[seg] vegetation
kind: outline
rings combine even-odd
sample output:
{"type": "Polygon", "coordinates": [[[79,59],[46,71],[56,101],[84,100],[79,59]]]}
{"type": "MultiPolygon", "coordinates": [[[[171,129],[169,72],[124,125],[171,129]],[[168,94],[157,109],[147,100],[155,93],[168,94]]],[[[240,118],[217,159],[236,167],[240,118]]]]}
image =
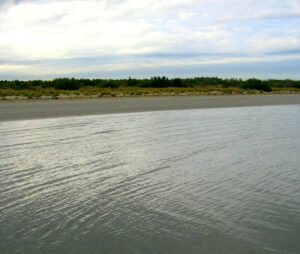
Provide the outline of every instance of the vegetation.
{"type": "Polygon", "coordinates": [[[277,92],[282,92],[286,93],[293,92],[300,92],[300,81],[288,80],[259,80],[254,78],[246,80],[238,79],[223,79],[215,77],[204,77],[188,78],[182,79],[178,78],[170,79],[166,77],[153,77],[150,79],[108,79],[88,79],[60,78],[49,81],[45,80],[38,80],[22,81],[18,80],[10,81],[4,80],[0,81],[0,97],[15,96],[22,96],[28,98],[40,98],[43,96],[48,96],[52,98],[57,98],[65,96],[68,97],[92,96],[96,97],[115,96],[130,96],[153,95],[173,95],[196,94],[231,94],[246,93],[277,92]]]}

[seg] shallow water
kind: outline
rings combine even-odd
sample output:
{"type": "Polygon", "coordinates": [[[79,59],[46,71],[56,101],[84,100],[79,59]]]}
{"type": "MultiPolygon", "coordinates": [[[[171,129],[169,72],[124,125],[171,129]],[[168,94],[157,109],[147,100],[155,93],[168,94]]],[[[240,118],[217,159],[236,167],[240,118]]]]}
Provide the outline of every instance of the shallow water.
{"type": "Polygon", "coordinates": [[[26,121],[0,122],[0,253],[56,253],[173,253],[221,253],[225,254],[246,253],[300,253],[300,105],[284,106],[187,110],[47,119],[26,121]]]}

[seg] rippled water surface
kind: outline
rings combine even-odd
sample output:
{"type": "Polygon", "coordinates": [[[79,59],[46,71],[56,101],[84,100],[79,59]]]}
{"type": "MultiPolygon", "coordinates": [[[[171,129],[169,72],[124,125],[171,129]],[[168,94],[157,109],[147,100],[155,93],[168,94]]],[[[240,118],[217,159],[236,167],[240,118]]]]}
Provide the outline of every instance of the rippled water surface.
{"type": "Polygon", "coordinates": [[[190,254],[195,253],[231,254],[240,253],[279,253],[300,254],[300,105],[288,106],[209,109],[154,112],[6,122],[0,122],[0,253],[48,254],[73,253],[91,254],[96,253],[118,254],[135,253],[143,254],[172,253],[190,254]]]}

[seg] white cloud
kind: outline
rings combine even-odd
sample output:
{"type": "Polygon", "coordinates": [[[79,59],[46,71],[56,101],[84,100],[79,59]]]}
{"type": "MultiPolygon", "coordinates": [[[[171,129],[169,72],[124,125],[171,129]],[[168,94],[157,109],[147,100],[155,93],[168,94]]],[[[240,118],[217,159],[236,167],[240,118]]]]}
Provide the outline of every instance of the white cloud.
{"type": "Polygon", "coordinates": [[[253,31],[253,28],[250,26],[240,26],[233,28],[233,31],[239,33],[249,33],[253,31]]]}
{"type": "Polygon", "coordinates": [[[86,71],[106,68],[121,69],[149,66],[172,65],[177,61],[182,64],[182,59],[174,60],[173,54],[194,55],[193,62],[202,63],[229,61],[242,61],[240,57],[233,56],[229,58],[220,56],[230,54],[252,54],[257,59],[266,59],[265,53],[282,50],[287,51],[299,48],[300,31],[298,27],[285,23],[273,25],[267,22],[268,28],[264,28],[263,24],[256,25],[250,20],[257,20],[280,17],[292,17],[300,13],[300,1],[290,0],[283,2],[272,0],[265,1],[251,0],[242,1],[234,0],[171,0],[167,1],[155,0],[118,0],[114,1],[102,0],[68,0],[52,1],[48,0],[36,1],[27,0],[17,4],[13,1],[6,1],[0,5],[0,58],[6,61],[5,65],[0,63],[1,71],[18,68],[31,73],[47,71],[53,73],[80,71],[83,67],[75,68],[71,60],[58,67],[52,62],[65,59],[80,58],[96,58],[106,56],[114,56],[114,62],[107,60],[94,66],[89,65],[84,68],[86,71]],[[140,55],[152,55],[165,55],[161,58],[157,57],[139,58],[140,55]],[[40,66],[34,61],[49,61],[46,65],[40,66]],[[27,69],[25,61],[33,61],[27,69]],[[119,58],[132,56],[124,61],[119,58]],[[219,54],[216,60],[214,54],[219,54]]]}
{"type": "Polygon", "coordinates": [[[188,20],[194,17],[197,17],[198,15],[198,13],[194,12],[180,12],[182,13],[178,13],[180,14],[178,15],[180,19],[184,20],[188,20]]]}
{"type": "Polygon", "coordinates": [[[257,49],[257,51],[264,52],[276,52],[292,50],[299,50],[300,48],[300,38],[290,37],[285,37],[283,38],[279,37],[275,37],[273,38],[259,38],[255,40],[254,45],[255,49],[257,49]]]}
{"type": "Polygon", "coordinates": [[[247,1],[242,1],[238,3],[230,10],[228,14],[221,16],[221,20],[225,21],[244,20],[249,20],[270,19],[277,19],[288,18],[299,17],[300,15],[299,1],[295,0],[280,1],[276,0],[261,1],[257,0],[249,0],[247,1]]]}

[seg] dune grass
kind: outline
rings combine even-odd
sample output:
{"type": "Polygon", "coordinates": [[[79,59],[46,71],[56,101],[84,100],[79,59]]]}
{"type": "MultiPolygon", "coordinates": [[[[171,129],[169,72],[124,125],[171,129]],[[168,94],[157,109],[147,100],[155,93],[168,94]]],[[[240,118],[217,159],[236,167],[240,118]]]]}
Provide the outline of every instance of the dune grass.
{"type": "Polygon", "coordinates": [[[242,94],[279,93],[300,93],[300,81],[286,80],[264,80],[252,79],[246,80],[236,79],[204,78],[170,79],[163,77],[154,77],[150,79],[123,79],[119,80],[89,79],[73,79],[64,78],[47,81],[40,80],[26,81],[17,81],[19,80],[10,81],[0,80],[0,100],[7,100],[30,99],[61,99],[84,98],[126,97],[139,96],[172,96],[195,95],[219,95],[242,94]]]}
{"type": "MultiPolygon", "coordinates": [[[[245,89],[238,87],[225,87],[220,86],[208,86],[180,87],[152,88],[130,87],[121,86],[117,88],[102,88],[91,86],[82,87],[76,90],[66,90],[51,88],[45,88],[38,86],[31,89],[23,89],[17,90],[10,88],[4,88],[0,89],[0,98],[3,99],[62,99],[83,98],[95,98],[118,97],[152,96],[172,96],[195,95],[218,95],[251,94],[267,93],[263,91],[252,89],[245,89]]],[[[273,88],[271,93],[300,93],[300,88],[273,88]]]]}

